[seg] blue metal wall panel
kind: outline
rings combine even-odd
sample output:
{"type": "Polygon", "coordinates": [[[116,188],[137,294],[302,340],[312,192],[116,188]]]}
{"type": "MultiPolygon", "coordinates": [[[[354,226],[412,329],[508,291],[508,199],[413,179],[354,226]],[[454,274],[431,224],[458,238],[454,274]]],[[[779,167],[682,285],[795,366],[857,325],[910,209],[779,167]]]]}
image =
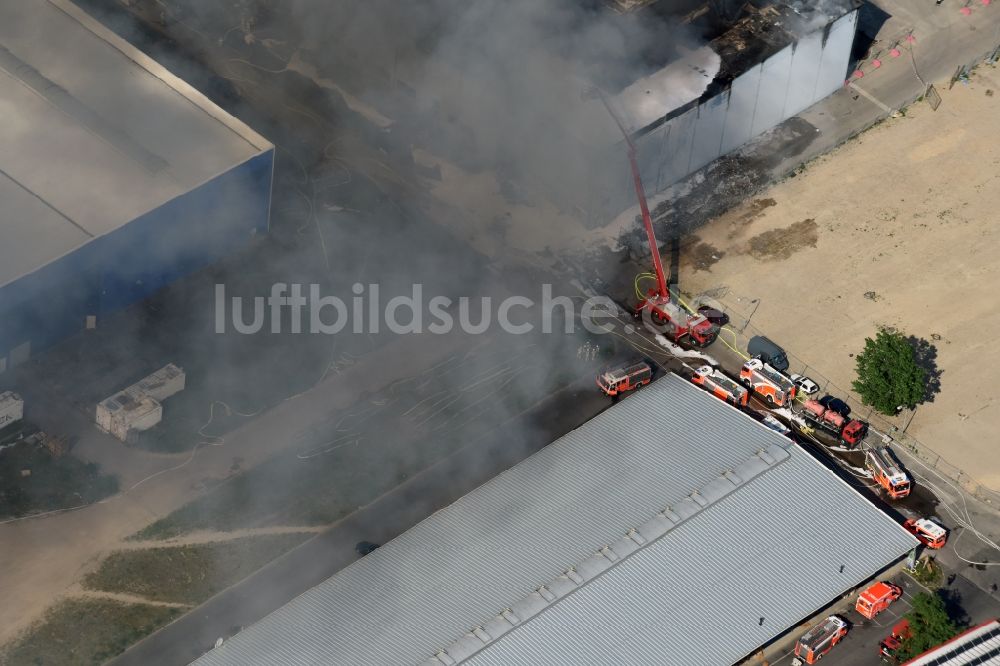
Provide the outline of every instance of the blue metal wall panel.
{"type": "Polygon", "coordinates": [[[678,181],[689,173],[689,166],[692,152],[694,128],[697,118],[697,107],[692,109],[670,120],[670,128],[667,146],[664,157],[663,175],[666,182],[671,183],[678,181]]]}
{"type": "Polygon", "coordinates": [[[133,222],[100,239],[105,267],[101,288],[100,314],[112,312],[144,298],[173,282],[214,262],[258,233],[266,233],[273,151],[257,156],[226,173],[144,215],[133,222]]]}
{"type": "Polygon", "coordinates": [[[144,298],[172,282],[214,262],[253,236],[268,231],[274,153],[273,149],[253,158],[105,236],[100,237],[77,250],[0,289],[0,358],[4,358],[17,346],[30,341],[32,353],[38,352],[83,329],[88,315],[106,315],[144,298]]]}
{"type": "Polygon", "coordinates": [[[10,351],[26,342],[30,342],[32,350],[44,349],[85,326],[86,315],[97,313],[101,278],[100,254],[95,246],[91,243],[0,289],[0,359],[5,358],[10,351]]]}

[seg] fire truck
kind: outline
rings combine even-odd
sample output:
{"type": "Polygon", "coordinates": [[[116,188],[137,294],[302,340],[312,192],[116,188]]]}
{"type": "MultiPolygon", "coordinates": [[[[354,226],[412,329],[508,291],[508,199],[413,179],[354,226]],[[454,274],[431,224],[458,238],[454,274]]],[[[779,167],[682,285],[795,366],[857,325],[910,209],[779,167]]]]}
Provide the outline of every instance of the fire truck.
{"type": "Polygon", "coordinates": [[[855,610],[865,618],[872,619],[887,608],[892,603],[902,596],[902,588],[891,583],[880,581],[873,584],[860,593],[856,603],[855,610]]]}
{"type": "Polygon", "coordinates": [[[868,433],[868,425],[862,421],[846,418],[839,413],[824,406],[815,400],[807,400],[803,405],[802,416],[811,423],[839,438],[840,442],[851,448],[857,446],[868,433]]]}
{"type": "Polygon", "coordinates": [[[646,298],[637,305],[636,312],[641,316],[643,310],[647,310],[653,323],[663,328],[665,336],[675,342],[686,342],[690,345],[699,348],[707,347],[717,338],[719,329],[714,325],[703,315],[697,313],[693,314],[686,311],[677,304],[661,298],[656,290],[650,290],[646,298]]]}
{"type": "Polygon", "coordinates": [[[749,393],[744,387],[718,370],[706,365],[697,368],[692,378],[692,382],[706,389],[721,399],[734,405],[746,406],[748,401],[749,393]]]}
{"type": "Polygon", "coordinates": [[[796,643],[794,653],[797,659],[792,663],[797,665],[804,664],[814,664],[835,646],[848,632],[847,622],[838,616],[832,615],[805,633],[796,643]]]}
{"type": "Polygon", "coordinates": [[[895,459],[888,447],[881,447],[867,450],[865,466],[872,474],[874,479],[890,498],[894,500],[903,498],[910,494],[911,486],[910,478],[895,459]]]}
{"type": "Polygon", "coordinates": [[[610,368],[599,374],[596,381],[598,386],[606,395],[614,397],[649,384],[652,377],[652,369],[649,364],[644,361],[638,361],[610,368]]]}
{"type": "Polygon", "coordinates": [[[749,388],[761,396],[770,407],[783,406],[791,404],[797,392],[797,388],[790,378],[758,359],[754,358],[745,362],[740,373],[740,380],[749,388]]]}
{"type": "Polygon", "coordinates": [[[701,313],[688,311],[677,304],[676,294],[671,295],[668,289],[659,249],[637,160],[635,146],[630,133],[599,87],[586,92],[587,97],[595,96],[599,98],[618,127],[624,139],[634,187],[653,263],[653,277],[656,282],[655,288],[649,289],[644,298],[642,293],[637,294],[641,299],[635,310],[636,317],[642,317],[646,312],[654,324],[663,328],[666,336],[676,342],[684,341],[694,346],[703,348],[713,343],[718,336],[720,328],[701,313]]]}
{"type": "Polygon", "coordinates": [[[931,549],[940,549],[945,545],[947,537],[947,530],[931,520],[922,518],[920,519],[908,519],[903,523],[903,527],[913,534],[922,544],[931,549]]]}
{"type": "Polygon", "coordinates": [[[889,635],[880,641],[879,648],[879,655],[884,663],[895,664],[900,664],[899,660],[896,655],[904,640],[910,637],[911,634],[908,621],[905,619],[894,625],[889,635]]]}

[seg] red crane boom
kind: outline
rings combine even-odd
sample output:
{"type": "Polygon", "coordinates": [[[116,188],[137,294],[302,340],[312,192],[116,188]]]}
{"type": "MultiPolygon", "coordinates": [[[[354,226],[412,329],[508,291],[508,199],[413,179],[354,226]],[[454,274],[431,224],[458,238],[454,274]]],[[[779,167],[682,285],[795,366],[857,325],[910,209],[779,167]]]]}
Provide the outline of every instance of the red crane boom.
{"type": "Polygon", "coordinates": [[[598,95],[610,115],[614,120],[622,134],[627,145],[629,162],[640,207],[643,223],[646,231],[654,266],[658,288],[657,295],[664,299],[669,300],[669,291],[667,287],[658,243],[656,238],[636,157],[636,149],[630,135],[602,92],[598,90],[598,95]]]}
{"type": "Polygon", "coordinates": [[[614,120],[626,142],[630,167],[653,262],[657,285],[656,290],[650,290],[636,308],[637,316],[641,316],[645,310],[656,324],[665,327],[665,331],[677,342],[685,339],[695,346],[704,347],[712,343],[718,335],[719,329],[700,314],[688,313],[675,303],[671,302],[670,293],[667,286],[658,243],[656,238],[636,156],[636,148],[629,133],[602,91],[596,88],[591,92],[599,97],[609,114],[614,120]]]}

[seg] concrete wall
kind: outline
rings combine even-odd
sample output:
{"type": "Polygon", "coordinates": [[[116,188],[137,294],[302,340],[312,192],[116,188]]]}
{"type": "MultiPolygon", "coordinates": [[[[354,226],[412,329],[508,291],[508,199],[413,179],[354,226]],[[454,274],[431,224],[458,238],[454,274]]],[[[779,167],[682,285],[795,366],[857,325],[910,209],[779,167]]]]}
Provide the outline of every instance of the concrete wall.
{"type": "Polygon", "coordinates": [[[103,317],[144,298],[176,280],[214,262],[268,228],[274,153],[273,149],[260,154],[120,228],[0,289],[0,368],[10,369],[26,358],[85,328],[87,316],[96,316],[98,327],[103,317]]]}
{"type": "MultiPolygon", "coordinates": [[[[662,190],[823,99],[844,85],[858,21],[858,12],[854,11],[780,51],[735,79],[729,89],[688,109],[683,109],[663,126],[637,140],[643,180],[650,195],[662,190]]],[[[611,210],[602,212],[605,217],[611,217],[636,204],[632,189],[617,187],[610,197],[611,210]]]]}

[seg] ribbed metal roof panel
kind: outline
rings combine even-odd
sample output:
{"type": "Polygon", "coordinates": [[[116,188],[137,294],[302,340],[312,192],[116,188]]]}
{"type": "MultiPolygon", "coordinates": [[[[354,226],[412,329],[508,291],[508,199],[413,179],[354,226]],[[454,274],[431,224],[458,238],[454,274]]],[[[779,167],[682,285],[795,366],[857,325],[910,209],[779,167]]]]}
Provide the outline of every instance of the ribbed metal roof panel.
{"type": "MultiPolygon", "coordinates": [[[[462,640],[462,645],[482,650],[468,663],[588,663],[585,635],[598,636],[597,623],[613,636],[630,636],[638,653],[625,661],[642,663],[643,640],[659,646],[665,640],[645,633],[680,621],[701,622],[725,654],[743,654],[897,558],[915,543],[912,537],[798,447],[673,374],[625,400],[301,596],[199,660],[198,664],[413,664],[423,662],[528,597],[541,585],[550,585],[557,599],[495,641],[462,640]],[[627,545],[613,566],[563,597],[559,576],[618,539],[627,545]],[[655,540],[639,545],[624,535],[674,505],[682,521],[655,540]],[[735,616],[754,615],[751,627],[721,625],[713,620],[725,604],[735,616]],[[553,662],[531,651],[567,642],[578,643],[553,662]],[[737,476],[748,481],[723,494],[717,478],[738,466],[737,476]],[[789,452],[768,466],[756,455],[759,451],[778,445],[789,452]],[[701,507],[690,496],[710,484],[715,501],[701,507]],[[816,585],[833,565],[846,567],[845,573],[816,585]],[[804,597],[781,612],[780,602],[792,594],[804,597]],[[772,619],[756,627],[759,615],[772,619]],[[781,575],[783,584],[768,588],[781,575]],[[565,627],[559,617],[578,625],[565,627]]],[[[604,646],[602,662],[630,643],[616,639],[604,646]]],[[[697,643],[678,635],[678,649],[697,643]]],[[[647,657],[664,663],[659,647],[647,657]]],[[[698,659],[679,663],[707,663],[700,651],[698,659]]]]}
{"type": "Polygon", "coordinates": [[[643,548],[520,627],[461,663],[471,666],[509,666],[547,664],[606,664],[616,651],[628,656],[622,663],[655,665],[733,664],[852,587],[869,578],[914,546],[913,542],[870,504],[859,502],[854,492],[831,474],[816,474],[816,463],[797,447],[788,461],[708,507],[654,543],[643,548]],[[811,492],[800,492],[801,481],[807,481],[811,492]]]}

